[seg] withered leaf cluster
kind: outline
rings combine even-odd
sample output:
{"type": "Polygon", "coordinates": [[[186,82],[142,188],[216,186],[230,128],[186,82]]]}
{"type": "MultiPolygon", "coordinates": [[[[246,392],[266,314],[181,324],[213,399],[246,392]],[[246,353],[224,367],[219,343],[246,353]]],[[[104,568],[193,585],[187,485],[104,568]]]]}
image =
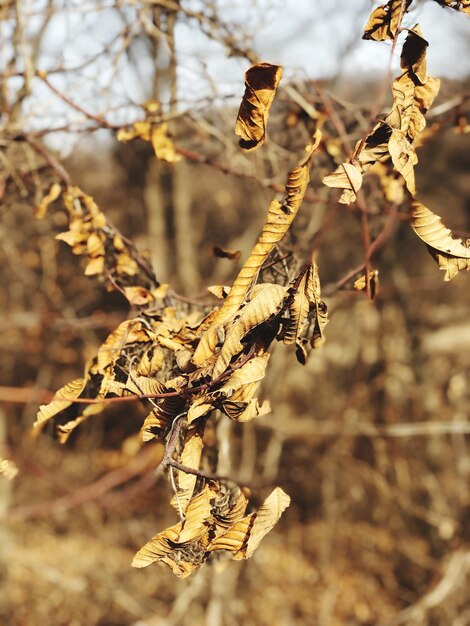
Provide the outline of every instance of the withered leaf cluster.
{"type": "Polygon", "coordinates": [[[168,163],[176,163],[182,159],[181,155],[177,153],[175,146],[169,135],[168,124],[164,122],[156,123],[153,118],[155,112],[154,110],[156,105],[151,102],[145,108],[148,117],[144,120],[135,122],[131,127],[118,130],[116,137],[118,141],[125,142],[138,138],[151,143],[154,151],[157,158],[168,163]]]}
{"type": "Polygon", "coordinates": [[[378,162],[391,161],[394,169],[401,174],[408,190],[413,196],[416,192],[415,185],[414,168],[418,159],[413,145],[418,135],[426,126],[425,115],[438,93],[440,83],[438,79],[428,76],[426,69],[426,51],[428,44],[417,24],[408,34],[401,53],[402,74],[393,81],[392,91],[394,99],[392,109],[383,121],[378,123],[365,138],[357,142],[349,163],[342,163],[334,172],[323,179],[324,184],[330,187],[344,189],[339,202],[347,204],[355,201],[357,192],[361,187],[363,174],[378,162]]]}
{"type": "Polygon", "coordinates": [[[234,560],[250,558],[262,539],[275,525],[290,502],[290,498],[279,488],[275,489],[256,512],[245,515],[248,501],[243,491],[238,489],[229,491],[217,482],[209,481],[200,492],[189,503],[182,521],[155,536],[137,552],[133,561],[133,566],[141,568],[157,561],[166,563],[178,577],[185,578],[198,569],[214,552],[223,551],[229,552],[234,560]]]}
{"type": "Polygon", "coordinates": [[[160,294],[158,290],[160,285],[149,265],[138,253],[132,243],[124,238],[113,226],[108,223],[105,216],[91,197],[75,186],[67,186],[64,191],[59,184],[54,183],[36,209],[36,218],[45,217],[48,205],[62,194],[64,206],[67,212],[69,221],[69,230],[57,235],[57,239],[64,241],[72,248],[73,254],[87,257],[86,276],[101,276],[111,289],[115,288],[121,291],[131,304],[139,306],[153,303],[160,294]]]}
{"type": "MultiPolygon", "coordinates": [[[[366,138],[357,143],[349,162],[340,164],[334,172],[323,179],[324,185],[344,190],[339,201],[348,204],[354,201],[361,186],[363,174],[372,168],[379,177],[387,200],[399,205],[405,198],[402,187],[389,172],[389,163],[402,178],[408,195],[414,198],[416,192],[414,167],[418,161],[414,145],[417,138],[426,126],[425,115],[437,95],[440,85],[439,79],[428,76],[426,64],[426,51],[429,44],[424,37],[420,28],[417,24],[413,29],[409,30],[401,52],[402,74],[394,80],[392,87],[393,105],[385,119],[377,124],[366,138]]],[[[429,251],[441,269],[445,270],[445,280],[450,281],[461,270],[469,269],[469,243],[453,238],[451,233],[431,210],[413,199],[411,221],[414,231],[428,246],[429,251]]],[[[364,38],[379,40],[395,38],[403,13],[409,8],[411,1],[392,0],[386,4],[374,10],[366,26],[364,38]]],[[[448,2],[448,6],[467,13],[468,3],[448,2]]]]}
{"type": "Polygon", "coordinates": [[[232,482],[202,471],[206,424],[216,410],[236,422],[246,422],[270,412],[269,402],[259,402],[258,394],[270,356],[270,347],[275,339],[296,345],[298,361],[305,363],[308,353],[322,343],[327,317],[326,305],[321,299],[318,271],[314,262],[307,263],[283,285],[258,280],[262,266],[289,228],[300,206],[308,184],[311,156],[321,140],[317,132],[299,164],[288,175],[284,200],[271,202],[264,226],[250,255],[231,287],[217,285],[210,290],[221,299],[221,305],[201,316],[200,312],[188,312],[168,295],[158,298],[158,281],[154,278],[140,287],[136,281],[148,279],[135,260],[133,249],[107,224],[103,214],[91,198],[76,188],[68,188],[62,197],[70,216],[70,230],[58,237],[71,245],[74,252],[88,257],[87,274],[104,274],[121,290],[129,289],[128,282],[153,298],[142,305],[138,316],[123,322],[112,332],[87,365],[83,376],[60,389],[50,403],[40,407],[35,427],[39,431],[51,424],[58,440],[65,442],[76,427],[113,400],[133,397],[145,402],[149,412],[142,425],[143,442],[160,441],[165,445],[164,467],[170,467],[174,492],[173,505],[180,515],[180,522],[156,535],[135,555],[134,566],[143,567],[157,561],[168,564],[176,575],[184,577],[198,569],[213,553],[222,551],[236,559],[249,558],[265,534],[274,526],[289,503],[289,497],[277,487],[256,512],[247,513],[249,492],[232,482]]]}

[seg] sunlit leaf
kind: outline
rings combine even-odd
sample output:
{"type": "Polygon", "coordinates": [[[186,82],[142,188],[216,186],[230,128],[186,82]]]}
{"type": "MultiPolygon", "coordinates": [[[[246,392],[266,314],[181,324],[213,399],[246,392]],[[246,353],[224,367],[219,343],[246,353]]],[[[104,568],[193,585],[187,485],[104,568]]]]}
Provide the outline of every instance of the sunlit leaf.
{"type": "Polygon", "coordinates": [[[226,369],[232,357],[240,352],[243,348],[241,341],[249,331],[267,321],[276,311],[280,305],[285,294],[285,288],[279,285],[273,284],[266,284],[261,292],[246,305],[241,309],[240,314],[235,321],[228,326],[224,343],[218,355],[213,372],[213,376],[217,377],[226,369]]]}
{"type": "Polygon", "coordinates": [[[470,270],[470,240],[464,242],[460,239],[453,238],[451,231],[443,224],[441,218],[435,214],[423,204],[414,201],[412,204],[412,227],[416,234],[426,243],[431,254],[439,264],[439,268],[445,270],[446,274],[444,280],[448,281],[455,277],[460,270],[470,270]]]}
{"type": "Polygon", "coordinates": [[[226,550],[232,553],[234,560],[238,560],[250,558],[257,547],[266,534],[271,530],[278,521],[284,511],[290,505],[290,498],[282,489],[278,487],[268,497],[258,511],[247,516],[234,524],[223,534],[216,537],[207,548],[211,551],[218,550],[226,550]]]}
{"type": "Polygon", "coordinates": [[[340,203],[349,204],[356,200],[356,195],[362,185],[362,174],[360,169],[350,163],[342,163],[333,173],[323,178],[322,183],[329,187],[341,189],[345,190],[341,196],[339,201],[340,203]]]}
{"type": "Polygon", "coordinates": [[[412,0],[390,0],[384,5],[380,6],[373,10],[366,25],[365,24],[363,39],[370,40],[381,41],[394,39],[396,35],[400,20],[411,4],[412,0]]]}
{"type": "Polygon", "coordinates": [[[48,208],[50,204],[56,200],[60,195],[62,191],[61,185],[57,183],[53,183],[50,188],[48,192],[41,200],[39,204],[35,207],[34,212],[36,219],[43,219],[47,213],[48,208]]]}
{"type": "Polygon", "coordinates": [[[240,146],[246,150],[255,149],[264,143],[266,135],[266,128],[270,109],[282,76],[282,67],[266,63],[260,63],[249,68],[245,75],[245,92],[239,110],[235,127],[235,132],[240,138],[240,146]]]}
{"type": "Polygon", "coordinates": [[[404,133],[398,130],[393,130],[389,142],[389,151],[394,167],[403,177],[410,193],[414,195],[416,191],[415,184],[414,166],[418,160],[412,144],[408,141],[404,133]]]}

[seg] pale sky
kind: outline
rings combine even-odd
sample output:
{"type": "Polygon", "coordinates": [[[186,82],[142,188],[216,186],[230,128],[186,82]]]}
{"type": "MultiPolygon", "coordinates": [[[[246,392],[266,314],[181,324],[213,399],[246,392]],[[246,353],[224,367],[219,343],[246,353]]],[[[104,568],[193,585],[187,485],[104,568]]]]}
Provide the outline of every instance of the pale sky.
{"type": "MultiPolygon", "coordinates": [[[[290,78],[324,79],[334,77],[381,79],[387,70],[391,46],[390,42],[362,41],[363,28],[372,9],[380,3],[369,0],[217,0],[221,17],[233,26],[235,38],[245,31],[248,43],[263,60],[284,65],[284,82],[290,78]]],[[[131,60],[120,49],[116,37],[126,24],[138,30],[141,26],[135,21],[137,1],[122,3],[122,16],[115,11],[115,2],[103,0],[56,0],[59,9],[45,32],[39,68],[47,70],[56,66],[73,67],[96,55],[96,61],[72,75],[50,74],[50,80],[71,98],[92,112],[106,111],[112,121],[118,123],[130,123],[140,114],[135,105],[149,97],[149,76],[152,69],[148,57],[136,47],[131,60]],[[111,46],[111,54],[107,57],[99,54],[107,46],[111,46]],[[121,53],[117,68],[109,62],[121,53]]],[[[176,32],[176,48],[178,52],[178,82],[181,106],[203,109],[208,105],[200,99],[214,95],[233,97],[233,103],[237,102],[243,92],[243,76],[248,64],[245,60],[228,57],[225,49],[202,33],[197,24],[179,21],[176,32]]],[[[418,21],[430,45],[428,51],[428,72],[433,76],[456,78],[470,77],[470,18],[455,11],[443,8],[431,0],[414,0],[413,8],[406,17],[405,26],[413,26],[418,21]]],[[[29,103],[30,122],[33,126],[51,124],[57,126],[82,119],[79,113],[70,110],[36,78],[35,97],[29,103]]],[[[24,0],[25,22],[33,31],[38,23],[46,0],[24,0]]],[[[54,146],[64,148],[69,142],[67,135],[56,134],[52,139],[54,146]]],[[[201,0],[183,0],[183,5],[198,10],[204,4],[201,0]]],[[[8,40],[8,24],[0,23],[0,39],[8,40]]],[[[400,46],[397,46],[393,68],[398,73],[400,46]]]]}

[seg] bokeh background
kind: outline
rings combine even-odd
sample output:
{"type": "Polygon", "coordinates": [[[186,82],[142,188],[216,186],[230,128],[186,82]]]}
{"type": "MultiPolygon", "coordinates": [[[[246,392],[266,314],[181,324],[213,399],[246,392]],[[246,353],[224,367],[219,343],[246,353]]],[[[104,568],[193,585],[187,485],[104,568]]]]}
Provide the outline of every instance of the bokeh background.
{"type": "MultiPolygon", "coordinates": [[[[367,129],[376,102],[384,112],[390,105],[390,44],[361,41],[362,29],[374,4],[368,1],[266,2],[143,2],[33,0],[0,4],[1,103],[0,150],[1,214],[0,447],[19,469],[12,482],[0,478],[0,622],[10,626],[72,626],[399,625],[470,625],[470,425],[468,421],[470,350],[468,276],[463,273],[448,283],[409,226],[405,210],[385,200],[378,177],[371,174],[365,188],[373,238],[394,210],[388,239],[373,258],[381,287],[373,303],[351,287],[356,274],[338,288],[338,281],[362,262],[364,255],[358,211],[337,203],[337,194],[320,183],[367,129]],[[273,408],[272,413],[244,426],[220,418],[216,425],[226,464],[235,478],[255,484],[255,503],[278,484],[292,497],[292,504],[249,562],[217,561],[183,582],[158,565],[139,571],[129,567],[134,553],[152,534],[176,522],[169,485],[151,479],[162,449],[137,462],[138,434],[146,408],[134,404],[114,405],[82,426],[64,447],[45,436],[33,440],[29,432],[45,390],[54,390],[81,374],[84,365],[115,325],[132,314],[124,298],[83,275],[83,262],[54,237],[67,223],[59,204],[53,205],[44,220],[34,219],[34,209],[57,176],[49,161],[34,148],[34,142],[46,146],[80,187],[93,196],[108,218],[150,258],[161,281],[169,282],[193,307],[209,300],[205,286],[232,281],[253,243],[270,202],[319,121],[311,111],[325,115],[326,148],[315,161],[307,197],[286,247],[300,257],[315,244],[323,290],[330,314],[326,343],[302,368],[291,351],[277,345],[263,389],[273,408]],[[285,66],[285,77],[270,119],[268,143],[254,154],[242,154],[232,131],[246,70],[253,55],[285,66]],[[146,99],[158,101],[176,142],[188,155],[175,167],[157,161],[150,146],[142,140],[120,145],[100,120],[119,127],[140,118],[146,99]],[[213,245],[241,251],[240,261],[214,258],[213,245]],[[45,70],[56,94],[33,72],[45,70]]],[[[418,196],[461,237],[470,237],[470,141],[468,131],[470,19],[425,0],[415,2],[405,25],[420,23],[429,41],[428,72],[442,79],[441,92],[427,119],[430,132],[419,151],[418,196]]],[[[391,64],[392,76],[398,72],[401,36],[391,64]]]]}

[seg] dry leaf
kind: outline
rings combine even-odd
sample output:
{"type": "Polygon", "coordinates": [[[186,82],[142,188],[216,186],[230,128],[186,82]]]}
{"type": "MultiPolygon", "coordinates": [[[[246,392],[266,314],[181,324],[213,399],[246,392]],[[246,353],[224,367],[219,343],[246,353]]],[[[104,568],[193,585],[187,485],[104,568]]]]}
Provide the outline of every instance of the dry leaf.
{"type": "Polygon", "coordinates": [[[62,191],[61,185],[57,183],[53,183],[48,192],[42,199],[39,204],[34,208],[34,214],[36,219],[43,219],[47,213],[48,208],[50,204],[56,200],[60,195],[62,191]]]}
{"type": "Polygon", "coordinates": [[[393,129],[388,145],[390,154],[395,170],[399,172],[403,177],[410,193],[414,195],[416,191],[415,184],[414,165],[419,161],[412,145],[407,139],[403,132],[393,129]]]}
{"type": "Polygon", "coordinates": [[[356,195],[362,185],[362,174],[360,169],[350,163],[342,163],[333,173],[323,178],[322,183],[331,188],[345,189],[339,201],[340,203],[349,204],[356,200],[356,195]]]}
{"type": "Polygon", "coordinates": [[[395,38],[400,19],[410,6],[412,0],[406,0],[402,10],[402,0],[390,0],[385,5],[377,7],[372,13],[364,29],[363,39],[379,41],[392,40],[395,38]]]}
{"type": "Polygon", "coordinates": [[[427,245],[429,251],[438,263],[440,268],[446,271],[444,280],[449,281],[457,275],[460,270],[470,270],[470,239],[464,243],[461,239],[456,239],[452,236],[452,232],[443,224],[441,218],[435,214],[423,204],[413,201],[412,206],[412,219],[411,223],[414,231],[427,245]]]}
{"type": "Polygon", "coordinates": [[[208,550],[212,551],[217,550],[226,550],[232,553],[234,560],[247,559],[251,557],[254,551],[264,537],[274,526],[279,520],[283,512],[290,505],[290,498],[282,489],[278,487],[268,497],[258,511],[247,516],[234,524],[223,534],[216,537],[209,545],[208,550]]]}
{"type": "Polygon", "coordinates": [[[266,284],[261,292],[246,305],[241,309],[240,314],[235,321],[229,323],[225,340],[218,354],[213,373],[214,378],[220,375],[227,367],[232,357],[239,353],[243,348],[241,341],[247,334],[251,330],[269,319],[276,311],[280,305],[285,295],[285,288],[276,284],[266,284]]]}
{"type": "MultiPolygon", "coordinates": [[[[368,278],[370,293],[370,299],[373,300],[377,294],[378,290],[378,277],[379,273],[378,270],[373,270],[369,272],[368,278]]],[[[366,275],[363,275],[355,281],[353,285],[353,288],[358,291],[367,291],[367,282],[366,275]]]]}
{"type": "Polygon", "coordinates": [[[270,109],[282,76],[282,67],[266,63],[260,63],[249,68],[245,75],[245,92],[239,110],[235,127],[235,134],[241,137],[239,144],[244,150],[251,150],[260,146],[264,143],[266,135],[266,128],[270,109]]]}

